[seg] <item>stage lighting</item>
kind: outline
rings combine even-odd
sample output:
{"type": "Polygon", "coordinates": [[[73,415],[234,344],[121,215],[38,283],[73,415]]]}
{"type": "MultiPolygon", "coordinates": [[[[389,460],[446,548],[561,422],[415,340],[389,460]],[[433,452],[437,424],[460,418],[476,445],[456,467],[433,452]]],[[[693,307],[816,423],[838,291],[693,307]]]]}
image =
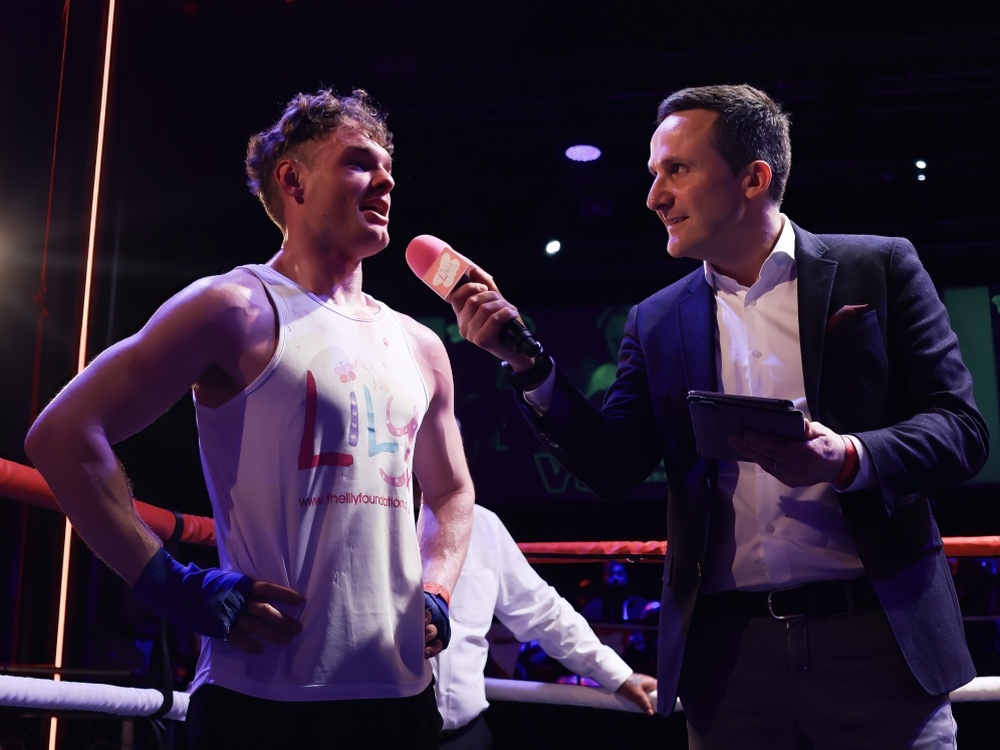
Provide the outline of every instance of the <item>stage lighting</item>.
{"type": "Polygon", "coordinates": [[[568,147],[565,152],[566,157],[573,161],[582,162],[589,162],[600,158],[601,154],[600,149],[592,145],[581,144],[568,147]]]}

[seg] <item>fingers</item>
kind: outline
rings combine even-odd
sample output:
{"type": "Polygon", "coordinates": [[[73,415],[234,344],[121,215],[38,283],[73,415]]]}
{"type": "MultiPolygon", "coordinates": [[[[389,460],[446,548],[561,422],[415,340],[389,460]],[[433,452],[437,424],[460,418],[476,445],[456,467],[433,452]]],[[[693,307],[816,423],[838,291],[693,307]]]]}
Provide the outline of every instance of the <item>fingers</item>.
{"type": "Polygon", "coordinates": [[[654,708],[647,693],[641,691],[633,695],[629,696],[633,701],[645,714],[650,715],[654,714],[654,708]]]}
{"type": "Polygon", "coordinates": [[[424,635],[425,641],[424,658],[429,659],[440,654],[443,650],[443,645],[442,641],[438,639],[438,630],[436,626],[431,623],[431,614],[429,610],[425,609],[424,613],[425,617],[424,635]]]}
{"type": "Polygon", "coordinates": [[[452,304],[460,305],[459,320],[459,325],[461,333],[471,340],[481,331],[487,334],[492,333],[492,329],[498,331],[502,324],[518,315],[517,309],[497,293],[492,291],[480,291],[456,301],[452,304]]]}
{"type": "Polygon", "coordinates": [[[728,445],[740,454],[740,460],[757,463],[763,470],[788,486],[793,487],[834,481],[844,462],[844,438],[818,422],[806,422],[806,439],[801,441],[758,432],[733,433],[727,437],[728,445]]]}
{"type": "Polygon", "coordinates": [[[500,331],[507,322],[518,317],[518,310],[496,291],[482,284],[466,283],[455,290],[449,298],[456,316],[460,333],[465,339],[502,359],[509,359],[517,353],[502,342],[500,331]]]}
{"type": "Polygon", "coordinates": [[[636,674],[635,676],[639,681],[638,685],[640,690],[641,701],[637,703],[647,716],[655,714],[655,695],[657,688],[657,680],[647,675],[636,674]]]}
{"type": "Polygon", "coordinates": [[[489,289],[495,291],[499,291],[494,281],[493,277],[477,266],[472,266],[467,273],[469,277],[473,282],[477,282],[485,286],[489,289]]]}
{"type": "Polygon", "coordinates": [[[286,645],[303,629],[298,619],[275,606],[272,602],[292,607],[298,607],[305,603],[305,598],[291,588],[268,582],[254,581],[244,608],[235,622],[227,639],[228,643],[248,653],[259,654],[264,650],[264,644],[286,645]]]}
{"type": "Polygon", "coordinates": [[[299,606],[305,602],[304,597],[293,589],[274,583],[262,581],[254,581],[251,588],[251,598],[261,600],[281,603],[293,606],[299,606]]]}
{"type": "Polygon", "coordinates": [[[476,295],[491,292],[500,296],[495,290],[491,290],[488,285],[482,283],[468,282],[457,287],[451,294],[448,299],[457,313],[464,309],[469,300],[476,295]]]}
{"type": "Polygon", "coordinates": [[[651,693],[655,691],[657,686],[656,680],[648,676],[637,673],[633,673],[619,688],[616,692],[638,706],[642,711],[648,715],[655,713],[655,708],[651,699],[651,693]]]}

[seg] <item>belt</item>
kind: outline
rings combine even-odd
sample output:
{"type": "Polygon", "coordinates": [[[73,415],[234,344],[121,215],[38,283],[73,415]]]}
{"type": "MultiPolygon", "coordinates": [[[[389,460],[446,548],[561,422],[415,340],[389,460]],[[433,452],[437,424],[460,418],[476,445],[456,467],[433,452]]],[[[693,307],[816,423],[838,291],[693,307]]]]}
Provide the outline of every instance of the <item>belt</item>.
{"type": "Polygon", "coordinates": [[[876,606],[879,601],[869,578],[862,577],[856,579],[813,582],[769,591],[753,591],[733,590],[704,595],[698,598],[697,609],[701,612],[756,617],[768,616],[780,620],[802,617],[823,617],[876,606]]]}

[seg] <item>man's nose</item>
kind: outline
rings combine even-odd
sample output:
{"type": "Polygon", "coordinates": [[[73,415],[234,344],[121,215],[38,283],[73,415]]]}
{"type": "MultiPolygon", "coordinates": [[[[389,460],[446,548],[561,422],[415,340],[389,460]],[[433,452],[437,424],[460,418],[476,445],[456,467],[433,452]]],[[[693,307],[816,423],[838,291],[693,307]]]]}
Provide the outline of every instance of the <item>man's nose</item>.
{"type": "Polygon", "coordinates": [[[647,208],[655,212],[669,206],[672,202],[672,197],[658,179],[655,179],[648,193],[646,202],[647,208]]]}
{"type": "Polygon", "coordinates": [[[379,169],[373,181],[374,184],[388,192],[393,189],[395,182],[391,173],[383,169],[379,169]]]}

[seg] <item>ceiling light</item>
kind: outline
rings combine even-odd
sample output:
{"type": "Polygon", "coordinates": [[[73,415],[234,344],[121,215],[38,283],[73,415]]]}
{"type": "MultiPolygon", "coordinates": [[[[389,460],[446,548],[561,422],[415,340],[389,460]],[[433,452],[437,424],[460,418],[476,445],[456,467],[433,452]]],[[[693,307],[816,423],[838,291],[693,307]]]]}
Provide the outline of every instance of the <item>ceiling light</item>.
{"type": "Polygon", "coordinates": [[[573,161],[582,162],[589,162],[598,159],[601,155],[601,150],[594,146],[583,144],[568,147],[565,152],[566,157],[573,161]]]}

